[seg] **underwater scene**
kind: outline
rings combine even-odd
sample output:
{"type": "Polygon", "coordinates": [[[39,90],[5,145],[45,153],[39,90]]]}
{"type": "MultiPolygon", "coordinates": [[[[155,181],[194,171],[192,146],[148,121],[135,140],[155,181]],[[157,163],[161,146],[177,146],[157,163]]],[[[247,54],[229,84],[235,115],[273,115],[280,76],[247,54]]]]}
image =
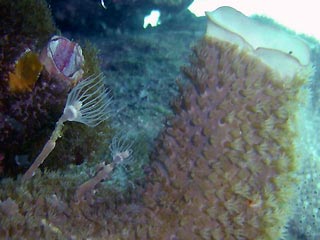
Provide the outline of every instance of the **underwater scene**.
{"type": "Polygon", "coordinates": [[[71,240],[99,239],[178,240],[320,240],[320,149],[318,145],[320,120],[320,37],[311,33],[279,22],[271,15],[249,13],[223,0],[211,1],[210,9],[196,15],[194,2],[210,2],[205,0],[19,0],[0,0],[0,240],[48,239],[71,240]],[[221,2],[221,5],[213,7],[213,2],[221,2]]]}

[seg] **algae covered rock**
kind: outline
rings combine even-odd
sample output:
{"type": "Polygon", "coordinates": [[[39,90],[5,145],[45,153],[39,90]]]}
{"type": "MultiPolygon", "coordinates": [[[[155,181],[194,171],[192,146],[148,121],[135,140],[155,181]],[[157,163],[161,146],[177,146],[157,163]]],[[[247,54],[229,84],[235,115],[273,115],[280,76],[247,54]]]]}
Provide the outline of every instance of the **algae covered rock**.
{"type": "Polygon", "coordinates": [[[63,107],[63,103],[66,93],[63,84],[53,80],[51,85],[47,84],[48,80],[45,76],[39,76],[42,69],[38,59],[39,51],[52,34],[58,32],[51,18],[50,11],[46,2],[42,1],[24,0],[16,2],[1,0],[0,5],[1,24],[0,29],[0,121],[0,129],[1,133],[0,140],[0,153],[4,156],[5,168],[5,175],[9,174],[12,170],[14,163],[14,158],[25,158],[30,148],[26,143],[35,139],[39,139],[39,129],[45,130],[51,127],[49,121],[55,118],[56,110],[60,111],[59,107],[63,107]],[[55,107],[49,115],[45,106],[49,102],[55,107]]]}
{"type": "MultiPolygon", "coordinates": [[[[45,142],[62,112],[68,93],[75,83],[71,78],[65,77],[61,74],[52,74],[59,70],[52,65],[60,64],[72,71],[74,66],[73,61],[74,55],[78,53],[80,60],[79,68],[74,71],[81,77],[83,71],[86,78],[93,74],[98,74],[102,71],[98,67],[97,51],[89,44],[83,44],[83,52],[87,61],[84,61],[79,43],[72,42],[61,36],[50,39],[53,35],[58,34],[58,30],[53,22],[48,4],[43,0],[23,0],[16,2],[1,0],[0,5],[1,24],[0,29],[0,127],[1,134],[0,139],[0,153],[3,167],[0,171],[0,176],[14,176],[23,171],[30,165],[40,149],[45,142]],[[50,44],[60,49],[50,48],[52,54],[48,54],[50,44]],[[55,58],[48,70],[48,63],[55,58]]],[[[57,149],[57,154],[52,161],[48,161],[48,165],[58,168],[71,162],[80,164],[95,148],[98,142],[103,142],[104,137],[97,137],[98,132],[109,132],[108,123],[93,131],[74,125],[69,125],[64,133],[67,140],[61,142],[62,146],[57,149]]]]}

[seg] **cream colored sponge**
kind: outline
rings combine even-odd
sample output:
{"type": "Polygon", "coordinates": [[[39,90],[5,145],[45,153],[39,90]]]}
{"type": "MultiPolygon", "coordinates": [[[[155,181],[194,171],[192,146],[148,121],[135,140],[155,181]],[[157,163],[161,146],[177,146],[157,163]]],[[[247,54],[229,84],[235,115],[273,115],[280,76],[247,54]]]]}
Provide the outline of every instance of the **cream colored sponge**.
{"type": "Polygon", "coordinates": [[[229,42],[237,45],[242,49],[250,52],[259,58],[270,67],[278,72],[281,77],[287,77],[291,78],[296,74],[308,66],[310,62],[310,54],[308,46],[301,39],[278,28],[264,24],[246,16],[240,12],[230,7],[225,6],[219,8],[212,12],[207,12],[208,22],[207,27],[206,36],[212,38],[216,38],[220,40],[229,42]]]}

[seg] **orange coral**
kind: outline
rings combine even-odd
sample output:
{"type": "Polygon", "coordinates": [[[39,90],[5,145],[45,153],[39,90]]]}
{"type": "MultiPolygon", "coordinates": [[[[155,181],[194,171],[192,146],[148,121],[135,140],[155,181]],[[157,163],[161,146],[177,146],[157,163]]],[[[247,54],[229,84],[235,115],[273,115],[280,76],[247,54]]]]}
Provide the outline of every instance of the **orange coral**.
{"type": "Polygon", "coordinates": [[[14,93],[22,92],[31,91],[40,74],[42,67],[37,54],[29,50],[27,50],[17,61],[15,67],[14,72],[10,72],[9,75],[9,87],[11,92],[16,92],[14,93]]]}

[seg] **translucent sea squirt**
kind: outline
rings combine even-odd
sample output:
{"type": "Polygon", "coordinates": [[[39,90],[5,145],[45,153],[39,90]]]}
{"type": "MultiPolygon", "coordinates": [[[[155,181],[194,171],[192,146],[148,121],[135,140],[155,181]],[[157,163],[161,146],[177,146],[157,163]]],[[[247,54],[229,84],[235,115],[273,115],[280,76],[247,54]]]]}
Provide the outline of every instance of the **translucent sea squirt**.
{"type": "Polygon", "coordinates": [[[84,59],[80,45],[64,37],[55,35],[49,41],[47,45],[42,51],[40,56],[40,60],[49,74],[53,77],[69,81],[73,84],[75,84],[82,78],[84,71],[83,72],[84,59]]]}

